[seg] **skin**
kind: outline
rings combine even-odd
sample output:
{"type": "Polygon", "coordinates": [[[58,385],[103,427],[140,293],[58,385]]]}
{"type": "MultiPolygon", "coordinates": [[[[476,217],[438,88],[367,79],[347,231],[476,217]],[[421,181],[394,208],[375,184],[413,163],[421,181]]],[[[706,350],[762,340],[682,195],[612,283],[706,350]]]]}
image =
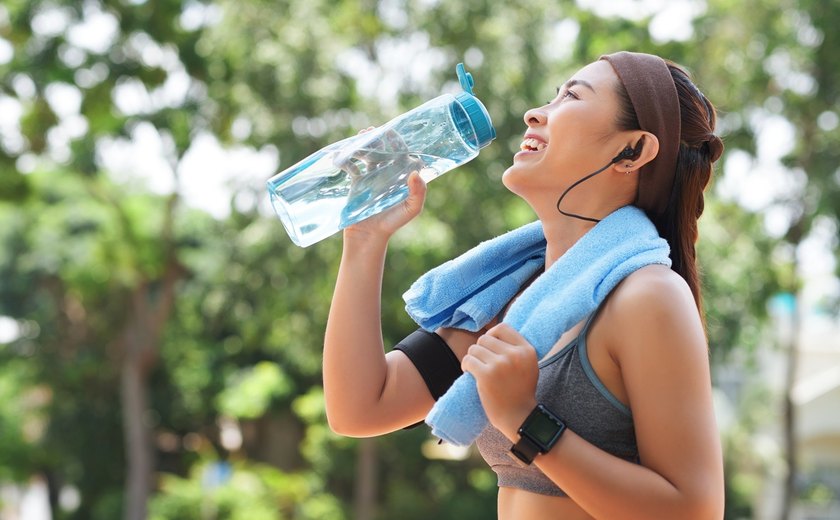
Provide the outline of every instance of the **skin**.
{"type": "MultiPolygon", "coordinates": [[[[632,409],[641,462],[637,465],[612,456],[568,430],[549,453],[537,456],[534,463],[570,497],[549,497],[511,488],[499,488],[498,513],[500,519],[659,518],[704,519],[723,517],[723,474],[721,449],[713,412],[706,338],[690,290],[680,276],[664,266],[648,266],[630,275],[611,293],[589,331],[586,341],[592,367],[610,392],[632,409]]],[[[363,438],[396,430],[424,419],[434,402],[413,364],[399,350],[384,354],[380,320],[380,303],[383,268],[389,237],[421,212],[427,188],[416,173],[409,178],[410,197],[398,207],[346,229],[343,253],[325,337],[324,384],[328,420],[334,432],[363,438]]],[[[620,161],[572,190],[563,202],[563,210],[600,219],[635,199],[638,169],[657,155],[657,137],[642,131],[618,132],[614,124],[618,103],[613,89],[618,80],[608,63],[598,61],[579,70],[550,103],[525,112],[526,135],[548,145],[543,150],[518,152],[503,177],[504,185],[529,203],[543,223],[547,240],[547,268],[595,224],[559,215],[556,207],[558,195],[578,179],[606,165],[627,146],[632,147],[644,136],[644,148],[638,159],[620,161]]],[[[536,353],[526,340],[507,324],[491,324],[478,334],[449,328],[438,331],[462,363],[463,370],[473,373],[489,421],[514,443],[518,438],[517,429],[534,406],[538,373],[536,353]]],[[[565,333],[547,356],[553,355],[579,333],[582,322],[565,333]]]]}

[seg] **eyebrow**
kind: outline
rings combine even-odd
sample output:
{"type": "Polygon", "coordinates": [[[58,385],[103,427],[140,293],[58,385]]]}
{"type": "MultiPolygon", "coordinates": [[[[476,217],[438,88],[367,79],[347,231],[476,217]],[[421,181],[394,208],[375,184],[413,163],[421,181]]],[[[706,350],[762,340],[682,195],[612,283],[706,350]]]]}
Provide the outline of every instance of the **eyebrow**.
{"type": "Polygon", "coordinates": [[[571,79],[563,85],[563,89],[568,89],[572,87],[577,85],[581,85],[587,88],[593,92],[593,93],[597,93],[592,85],[588,82],[584,80],[578,79],[571,79]]]}

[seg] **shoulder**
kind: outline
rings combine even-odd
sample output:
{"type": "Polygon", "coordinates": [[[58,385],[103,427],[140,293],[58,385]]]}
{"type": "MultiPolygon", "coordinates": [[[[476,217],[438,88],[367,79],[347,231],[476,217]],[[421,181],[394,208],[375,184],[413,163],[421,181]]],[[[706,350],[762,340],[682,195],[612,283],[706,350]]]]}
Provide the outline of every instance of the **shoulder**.
{"type": "Polygon", "coordinates": [[[611,311],[612,317],[624,321],[644,317],[650,317],[661,314],[666,315],[685,312],[696,315],[698,314],[692,293],[684,279],[670,268],[663,265],[651,265],[642,268],[627,276],[614,290],[610,296],[607,304],[611,311]]]}
{"type": "Polygon", "coordinates": [[[667,266],[653,265],[642,268],[631,274],[620,283],[609,297],[603,311],[603,320],[607,325],[608,342],[614,355],[620,356],[629,349],[637,355],[641,349],[669,348],[676,344],[707,353],[704,329],[692,293],[683,278],[667,266]]]}

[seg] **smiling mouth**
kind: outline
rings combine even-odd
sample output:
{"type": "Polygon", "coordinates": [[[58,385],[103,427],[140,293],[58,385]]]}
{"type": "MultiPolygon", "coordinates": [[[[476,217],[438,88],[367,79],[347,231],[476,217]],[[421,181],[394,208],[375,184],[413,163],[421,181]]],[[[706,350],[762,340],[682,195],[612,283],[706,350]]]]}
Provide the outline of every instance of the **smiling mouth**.
{"type": "Polygon", "coordinates": [[[527,151],[531,152],[544,150],[547,146],[547,144],[536,139],[532,138],[525,138],[520,145],[520,151],[527,151]]]}

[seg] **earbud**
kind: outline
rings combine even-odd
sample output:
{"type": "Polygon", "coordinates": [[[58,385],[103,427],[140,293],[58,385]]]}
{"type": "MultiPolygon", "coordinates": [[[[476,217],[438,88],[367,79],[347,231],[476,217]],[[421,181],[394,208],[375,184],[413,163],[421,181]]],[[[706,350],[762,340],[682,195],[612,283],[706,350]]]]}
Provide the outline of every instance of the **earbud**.
{"type": "Polygon", "coordinates": [[[643,147],[643,143],[644,137],[642,137],[636,144],[634,148],[628,146],[612,159],[612,164],[619,162],[625,159],[633,160],[637,159],[640,155],[643,147]]]}
{"type": "Polygon", "coordinates": [[[613,158],[612,162],[615,163],[619,162],[625,159],[633,159],[635,154],[634,149],[630,147],[626,147],[623,151],[614,158],[613,158]]]}

